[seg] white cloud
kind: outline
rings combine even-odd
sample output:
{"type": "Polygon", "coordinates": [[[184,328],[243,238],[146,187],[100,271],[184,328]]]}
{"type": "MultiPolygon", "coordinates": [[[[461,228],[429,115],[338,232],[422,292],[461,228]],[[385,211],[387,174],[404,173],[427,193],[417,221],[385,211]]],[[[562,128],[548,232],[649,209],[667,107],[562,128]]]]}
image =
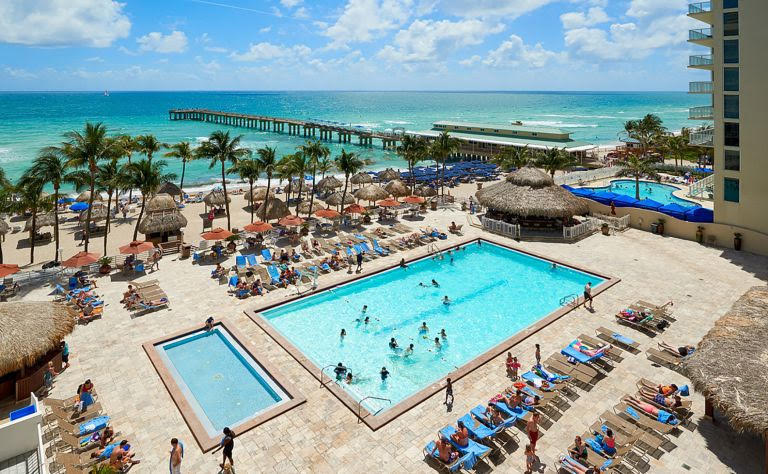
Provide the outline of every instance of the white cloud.
{"type": "Polygon", "coordinates": [[[205,51],[217,53],[225,53],[229,51],[227,48],[221,47],[207,46],[203,48],[205,51]]]}
{"type": "Polygon", "coordinates": [[[462,17],[497,19],[503,17],[507,19],[514,19],[556,0],[442,0],[438,5],[445,11],[450,14],[462,17]]]}
{"type": "Polygon", "coordinates": [[[129,49],[124,46],[119,46],[118,49],[118,51],[131,56],[137,56],[139,53],[135,51],[133,51],[129,49]]]}
{"type": "Polygon", "coordinates": [[[233,52],[230,56],[233,60],[246,62],[255,61],[274,60],[278,59],[283,60],[290,60],[308,56],[311,52],[310,48],[302,44],[291,46],[278,45],[267,42],[262,42],[255,44],[251,44],[246,52],[242,53],[233,52]]]}
{"type": "Polygon", "coordinates": [[[101,63],[104,62],[104,59],[98,56],[93,56],[95,57],[90,57],[84,60],[87,62],[97,62],[101,63]]]}
{"type": "Polygon", "coordinates": [[[194,59],[196,64],[198,65],[200,70],[207,74],[214,75],[218,72],[221,68],[220,64],[215,60],[211,60],[210,62],[205,62],[201,56],[196,56],[194,59]]]}
{"type": "Polygon", "coordinates": [[[310,16],[308,10],[304,7],[299,7],[294,13],[294,18],[301,19],[308,19],[310,16]]]}
{"type": "Polygon", "coordinates": [[[4,70],[5,73],[10,76],[17,79],[33,79],[38,77],[37,75],[26,70],[22,68],[5,67],[4,70]]]}
{"type": "Polygon", "coordinates": [[[488,55],[484,59],[476,55],[467,60],[460,62],[464,65],[471,65],[477,63],[481,63],[487,66],[501,68],[516,66],[525,66],[531,68],[540,68],[545,66],[552,61],[563,61],[566,57],[565,53],[560,53],[552,51],[546,49],[539,43],[532,46],[526,44],[521,37],[513,34],[506,40],[499,45],[495,50],[489,51],[488,55]]]}
{"type": "Polygon", "coordinates": [[[267,26],[258,30],[260,34],[261,32],[262,34],[270,32],[272,28],[271,26],[267,26]]]}
{"type": "Polygon", "coordinates": [[[302,0],[280,0],[281,5],[282,5],[287,8],[292,8],[302,3],[302,0]]]}
{"type": "Polygon", "coordinates": [[[124,4],[113,0],[1,0],[0,5],[0,42],[41,46],[68,46],[72,45],[96,47],[108,47],[117,39],[126,37],[130,34],[131,22],[123,11],[124,4]]]}
{"type": "Polygon", "coordinates": [[[388,45],[379,51],[378,56],[389,61],[395,62],[412,63],[440,62],[445,53],[451,52],[458,48],[482,43],[486,36],[498,33],[504,29],[504,25],[499,23],[489,23],[474,19],[454,22],[447,20],[436,21],[432,20],[416,20],[405,30],[400,30],[395,36],[394,45],[388,45]]]}
{"type": "Polygon", "coordinates": [[[560,17],[562,24],[565,29],[571,29],[591,26],[610,21],[610,17],[606,13],[601,7],[591,7],[587,13],[581,12],[573,12],[562,14],[560,17]]]}
{"type": "Polygon", "coordinates": [[[688,3],[688,0],[631,0],[629,7],[626,13],[629,16],[639,18],[650,16],[664,12],[668,13],[674,11],[680,12],[685,10],[688,3]]]}
{"type": "Polygon", "coordinates": [[[188,41],[184,32],[175,30],[167,35],[157,32],[153,32],[136,39],[137,43],[139,43],[141,51],[150,51],[160,53],[180,53],[185,51],[187,47],[188,41]]]}
{"type": "Polygon", "coordinates": [[[413,0],[348,0],[342,14],[334,24],[324,30],[323,34],[331,39],[330,49],[346,48],[350,43],[369,42],[404,24],[410,16],[413,0]]]}

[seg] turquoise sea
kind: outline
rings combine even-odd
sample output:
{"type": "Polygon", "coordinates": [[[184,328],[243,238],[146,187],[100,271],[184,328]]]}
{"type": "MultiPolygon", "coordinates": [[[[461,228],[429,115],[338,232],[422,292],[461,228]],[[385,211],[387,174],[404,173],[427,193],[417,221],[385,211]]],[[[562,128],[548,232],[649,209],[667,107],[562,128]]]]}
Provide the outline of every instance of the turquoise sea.
{"type": "MultiPolygon", "coordinates": [[[[680,92],[326,92],[110,92],[108,96],[102,92],[0,93],[0,164],[11,178],[18,177],[42,147],[57,144],[65,131],[82,128],[86,121],[104,122],[112,133],[144,134],[152,133],[165,142],[187,141],[198,142],[215,130],[224,126],[195,122],[169,121],[167,111],[173,108],[201,108],[293,118],[329,120],[378,129],[403,127],[407,130],[422,130],[430,128],[432,122],[440,120],[472,121],[505,124],[518,119],[531,125],[560,127],[573,132],[572,138],[599,144],[615,143],[624,121],[651,113],[658,114],[670,130],[697,124],[686,119],[688,106],[705,105],[705,98],[680,92]]],[[[242,134],[244,144],[255,149],[264,145],[277,146],[279,154],[292,153],[304,138],[275,133],[233,128],[232,133],[242,134]]],[[[345,144],[373,162],[372,168],[405,167],[404,162],[391,152],[345,144]]],[[[186,185],[203,185],[216,181],[216,173],[204,162],[194,162],[187,167],[186,185]]],[[[169,161],[169,169],[180,173],[180,162],[169,161]]],[[[342,146],[331,143],[332,154],[337,154],[342,146]]]]}

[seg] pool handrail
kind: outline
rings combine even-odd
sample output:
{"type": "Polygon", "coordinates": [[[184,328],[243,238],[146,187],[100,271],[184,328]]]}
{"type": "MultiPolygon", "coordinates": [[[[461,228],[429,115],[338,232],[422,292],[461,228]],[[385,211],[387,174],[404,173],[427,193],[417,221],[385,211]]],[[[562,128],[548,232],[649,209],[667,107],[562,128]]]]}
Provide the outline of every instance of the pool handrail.
{"type": "MultiPolygon", "coordinates": [[[[337,366],[334,364],[329,364],[331,365],[324,366],[320,371],[320,378],[319,376],[320,382],[320,386],[321,388],[325,386],[324,382],[323,384],[323,379],[324,371],[328,368],[337,366]]],[[[332,380],[329,376],[329,382],[332,380]]]]}
{"type": "MultiPolygon", "coordinates": [[[[358,424],[362,421],[361,412],[362,403],[366,400],[369,399],[379,400],[383,401],[387,401],[391,405],[392,401],[389,399],[380,397],[372,396],[367,396],[363,398],[358,402],[358,424]]],[[[379,413],[383,408],[371,413],[374,416],[379,413]]]]}

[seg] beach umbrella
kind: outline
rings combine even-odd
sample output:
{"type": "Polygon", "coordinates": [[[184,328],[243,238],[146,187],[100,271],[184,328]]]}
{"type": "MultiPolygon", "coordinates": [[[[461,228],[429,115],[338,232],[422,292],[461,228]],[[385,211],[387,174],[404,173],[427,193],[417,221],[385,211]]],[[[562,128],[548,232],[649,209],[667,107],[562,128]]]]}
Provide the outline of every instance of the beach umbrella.
{"type": "Polygon", "coordinates": [[[366,212],[366,209],[358,204],[352,204],[343,210],[344,215],[345,214],[362,214],[366,212]]]}
{"type": "Polygon", "coordinates": [[[641,199],[636,205],[636,207],[649,210],[658,211],[658,209],[665,205],[661,203],[650,199],[641,199]]]}
{"type": "Polygon", "coordinates": [[[407,185],[400,180],[396,179],[389,182],[384,188],[388,193],[395,197],[402,197],[407,196],[411,194],[410,190],[407,185]]]}
{"type": "Polygon", "coordinates": [[[620,195],[612,201],[616,207],[635,207],[640,201],[630,196],[620,195]]]}
{"type": "Polygon", "coordinates": [[[74,202],[75,202],[75,198],[69,197],[62,197],[64,198],[60,198],[57,202],[59,204],[68,204],[74,202]]]}
{"type": "Polygon", "coordinates": [[[310,214],[321,209],[322,209],[321,205],[319,201],[315,201],[310,209],[310,201],[304,200],[299,205],[298,212],[302,214],[310,214]]]}
{"type": "Polygon", "coordinates": [[[329,176],[322,179],[316,183],[316,189],[321,192],[329,192],[333,190],[342,186],[343,184],[338,179],[333,176],[329,176]]]}
{"type": "Polygon", "coordinates": [[[388,198],[386,199],[378,202],[377,205],[381,207],[395,207],[400,205],[401,203],[396,200],[393,198],[388,198]]]}
{"type": "Polygon", "coordinates": [[[244,231],[259,233],[266,232],[273,229],[272,225],[268,223],[260,221],[256,221],[252,223],[244,226],[244,231]]]}
{"type": "Polygon", "coordinates": [[[20,269],[17,264],[0,264],[0,277],[6,277],[10,275],[14,274],[20,271],[20,269]]]}
{"type": "Polygon", "coordinates": [[[365,186],[357,190],[353,193],[356,198],[372,202],[375,201],[387,198],[389,194],[385,189],[380,186],[376,185],[368,185],[370,186],[365,186]]]}
{"type": "Polygon", "coordinates": [[[690,209],[675,203],[671,203],[659,208],[658,212],[663,213],[680,220],[685,220],[685,213],[690,209]]]}
{"type": "Polygon", "coordinates": [[[159,193],[154,196],[146,201],[145,206],[145,212],[166,211],[177,211],[178,207],[176,202],[170,194],[166,193],[159,193]]]}
{"type": "Polygon", "coordinates": [[[367,173],[361,173],[356,174],[350,178],[350,183],[357,185],[373,183],[373,179],[371,175],[367,173]]]}
{"type": "Polygon", "coordinates": [[[201,236],[206,240],[218,241],[219,240],[224,240],[235,234],[223,228],[218,227],[210,231],[202,233],[201,236]]]}
{"type": "Polygon", "coordinates": [[[270,198],[265,211],[265,203],[262,203],[258,208],[255,213],[259,218],[267,220],[278,219],[291,214],[291,213],[286,204],[280,198],[270,198]]]}
{"type": "Polygon", "coordinates": [[[402,199],[402,202],[410,204],[420,204],[425,202],[425,200],[423,197],[412,195],[414,196],[408,196],[402,199]]]}
{"type": "MultiPolygon", "coordinates": [[[[255,201],[265,201],[267,193],[266,194],[267,187],[258,187],[253,189],[253,197],[250,190],[246,192],[244,196],[246,201],[250,202],[255,201]]],[[[271,189],[269,193],[269,198],[271,199],[275,197],[274,189],[271,189]]]]}
{"type": "Polygon", "coordinates": [[[99,259],[99,255],[95,253],[91,253],[83,251],[77,253],[68,259],[61,262],[61,266],[73,268],[77,268],[97,262],[99,259]]]}
{"type": "MultiPolygon", "coordinates": [[[[90,199],[90,191],[85,191],[83,192],[77,196],[76,201],[81,202],[88,202],[90,199]]],[[[94,196],[94,201],[103,199],[102,198],[100,194],[100,193],[96,192],[94,196]]]]}
{"type": "Polygon", "coordinates": [[[89,204],[86,202],[80,201],[75,203],[70,206],[70,210],[78,212],[86,210],[89,208],[89,204]]]}
{"type": "Polygon", "coordinates": [[[168,182],[163,183],[157,191],[158,194],[166,194],[172,196],[181,196],[181,190],[179,186],[169,181],[168,182]]]}
{"type": "Polygon", "coordinates": [[[154,243],[146,241],[140,241],[136,240],[138,241],[133,241],[127,245],[119,247],[120,254],[139,254],[145,252],[154,248],[154,243]]]}
{"type": "Polygon", "coordinates": [[[421,186],[417,188],[416,187],[415,193],[417,196],[428,197],[433,197],[437,195],[437,190],[429,186],[421,186]]]}
{"type": "Polygon", "coordinates": [[[378,172],[377,177],[382,181],[389,181],[400,178],[400,173],[392,169],[393,168],[389,168],[379,173],[378,172]]]}
{"type": "Polygon", "coordinates": [[[351,193],[347,193],[344,198],[344,202],[342,204],[342,192],[335,192],[326,198],[325,201],[328,205],[336,206],[355,203],[355,198],[351,193]]]}
{"type": "MultiPolygon", "coordinates": [[[[36,231],[43,227],[48,226],[53,226],[55,223],[55,217],[53,213],[45,213],[47,214],[37,215],[35,223],[36,231]]],[[[24,232],[32,230],[32,216],[26,222],[24,232]]]]}
{"type": "Polygon", "coordinates": [[[291,215],[281,218],[278,222],[278,224],[283,226],[290,227],[294,227],[302,225],[304,223],[304,219],[298,216],[291,215]]]}
{"type": "Polygon", "coordinates": [[[340,213],[338,211],[331,209],[320,209],[314,213],[315,215],[316,216],[321,218],[332,219],[340,217],[340,213]]]}
{"type": "Polygon", "coordinates": [[[710,223],[713,222],[713,210],[702,207],[695,207],[685,212],[685,220],[692,222],[710,223]]]}

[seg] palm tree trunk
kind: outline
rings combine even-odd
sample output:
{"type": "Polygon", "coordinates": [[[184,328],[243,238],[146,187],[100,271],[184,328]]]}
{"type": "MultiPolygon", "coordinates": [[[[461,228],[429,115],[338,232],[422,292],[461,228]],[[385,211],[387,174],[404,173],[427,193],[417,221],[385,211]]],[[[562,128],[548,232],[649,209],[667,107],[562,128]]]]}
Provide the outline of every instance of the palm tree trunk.
{"type": "Polygon", "coordinates": [[[251,203],[250,210],[251,222],[255,221],[254,220],[254,213],[255,201],[253,193],[253,179],[249,180],[250,187],[251,203]]]}
{"type": "MultiPolygon", "coordinates": [[[[439,175],[440,174],[439,165],[440,164],[438,159],[436,156],[435,161],[435,162],[436,173],[435,178],[437,182],[439,175]]],[[[442,193],[442,179],[440,179],[440,183],[441,191],[442,193]]],[[[410,194],[414,194],[413,192],[410,194]]]]}
{"type": "Polygon", "coordinates": [[[231,224],[229,204],[228,194],[227,192],[225,174],[225,162],[221,160],[221,171],[222,183],[225,200],[225,205],[227,221],[227,230],[231,230],[231,224]]]}
{"type": "Polygon", "coordinates": [[[92,206],[94,198],[95,188],[95,171],[92,167],[91,172],[90,187],[89,206],[87,210],[85,226],[84,230],[85,234],[84,247],[84,251],[87,252],[89,245],[89,234],[91,218],[92,210],[92,206]]]}
{"type": "Polygon", "coordinates": [[[297,216],[299,213],[299,207],[302,201],[301,196],[303,184],[303,179],[300,179],[299,184],[297,195],[296,214],[297,216]]]}
{"type": "Polygon", "coordinates": [[[411,194],[414,194],[415,190],[415,182],[413,174],[413,162],[410,160],[408,160],[409,176],[409,178],[411,186],[411,194]]]}
{"type": "Polygon", "coordinates": [[[638,200],[640,199],[639,188],[639,175],[637,175],[635,176],[636,180],[636,197],[634,197],[638,200]]]}
{"type": "MultiPolygon", "coordinates": [[[[312,177],[312,190],[310,196],[310,205],[309,209],[310,213],[313,206],[314,197],[316,192],[315,183],[316,185],[316,169],[317,165],[316,164],[313,166],[312,177]]],[[[309,212],[308,215],[309,217],[309,212]]]]}
{"type": "Polygon", "coordinates": [[[267,221],[266,217],[267,217],[269,201],[269,197],[271,184],[271,173],[267,173],[267,178],[268,178],[264,204],[264,209],[261,217],[264,222],[266,222],[267,221]]]}
{"type": "MultiPolygon", "coordinates": [[[[130,205],[132,201],[132,194],[133,188],[130,188],[129,191],[129,197],[128,204],[130,205]]],[[[128,158],[128,165],[132,164],[131,163],[131,156],[129,153],[128,158]]]]}
{"type": "Polygon", "coordinates": [[[33,207],[32,212],[32,225],[30,237],[30,264],[34,263],[34,251],[35,247],[36,227],[36,223],[37,209],[33,207]]]}
{"type": "Polygon", "coordinates": [[[183,202],[184,198],[183,185],[184,181],[186,164],[186,160],[182,160],[182,173],[180,181],[180,186],[179,186],[181,194],[180,199],[181,202],[183,202]]]}
{"type": "Polygon", "coordinates": [[[347,172],[345,175],[345,184],[341,202],[340,207],[343,208],[345,201],[345,199],[347,192],[349,180],[349,175],[347,172]]]}
{"type": "Polygon", "coordinates": [[[441,195],[444,196],[445,194],[444,188],[445,186],[445,180],[446,162],[447,160],[445,156],[442,161],[441,185],[441,195]]]}
{"type": "Polygon", "coordinates": [[[108,193],[107,214],[105,228],[103,252],[104,256],[108,255],[107,254],[107,248],[109,229],[110,225],[111,209],[111,201],[113,192],[111,189],[108,193]]]}
{"type": "Polygon", "coordinates": [[[54,256],[54,261],[58,261],[59,247],[60,247],[59,238],[59,218],[58,211],[59,187],[55,185],[54,190],[54,216],[55,220],[54,227],[55,251],[54,256]]]}
{"type": "Polygon", "coordinates": [[[0,264],[4,263],[3,259],[2,244],[2,240],[4,240],[5,235],[1,235],[3,236],[0,236],[0,264]]]}
{"type": "Polygon", "coordinates": [[[138,231],[139,223],[140,223],[143,216],[144,211],[144,207],[146,199],[146,194],[142,189],[142,203],[139,215],[137,219],[136,224],[134,231],[133,238],[134,241],[137,240],[138,231]]]}

